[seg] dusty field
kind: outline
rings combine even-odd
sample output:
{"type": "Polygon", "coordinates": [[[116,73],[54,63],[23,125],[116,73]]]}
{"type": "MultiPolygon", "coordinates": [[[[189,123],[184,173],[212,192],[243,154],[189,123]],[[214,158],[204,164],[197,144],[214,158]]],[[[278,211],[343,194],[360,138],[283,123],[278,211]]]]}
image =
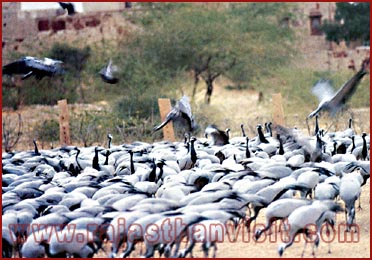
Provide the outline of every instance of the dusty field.
{"type": "MultiPolygon", "coordinates": [[[[264,102],[259,102],[259,94],[253,90],[226,90],[224,87],[228,82],[221,80],[216,82],[215,88],[211,99],[211,103],[208,107],[204,103],[205,86],[201,84],[198,87],[198,91],[195,97],[195,102],[192,106],[196,121],[203,120],[209,124],[213,123],[217,125],[222,129],[231,128],[230,136],[241,136],[240,124],[244,124],[246,133],[249,137],[257,135],[256,128],[256,124],[262,124],[269,121],[273,121],[273,117],[274,109],[268,96],[264,102]]],[[[52,106],[35,105],[31,106],[25,106],[16,111],[6,108],[2,110],[2,116],[3,120],[9,117],[13,125],[17,125],[18,113],[22,115],[22,135],[14,150],[22,150],[33,149],[32,139],[38,139],[38,134],[33,127],[46,119],[54,119],[58,121],[59,114],[58,105],[52,106]]],[[[353,109],[339,116],[334,120],[329,119],[325,114],[319,121],[320,127],[329,131],[341,130],[346,128],[351,111],[353,115],[353,126],[356,133],[369,132],[370,128],[370,107],[353,109]]],[[[299,108],[298,113],[294,114],[286,113],[285,101],[283,99],[283,105],[285,124],[289,127],[296,127],[302,130],[307,135],[310,127],[311,132],[314,126],[314,120],[310,120],[307,124],[305,119],[310,110],[299,108]]],[[[94,104],[77,104],[69,105],[69,109],[70,113],[83,110],[107,110],[109,106],[105,101],[94,104]]],[[[44,149],[50,149],[51,143],[38,143],[44,149]]],[[[156,124],[161,119],[155,115],[152,121],[156,124]]],[[[191,89],[186,89],[185,94],[191,96],[191,89]]],[[[116,138],[114,143],[121,144],[122,142],[116,138]]],[[[57,141],[59,138],[59,133],[55,133],[57,141]]],[[[138,140],[127,140],[124,142],[132,142],[138,140]]],[[[53,143],[54,147],[58,146],[58,143],[53,143]]],[[[82,145],[77,142],[72,145],[82,145]]]]}

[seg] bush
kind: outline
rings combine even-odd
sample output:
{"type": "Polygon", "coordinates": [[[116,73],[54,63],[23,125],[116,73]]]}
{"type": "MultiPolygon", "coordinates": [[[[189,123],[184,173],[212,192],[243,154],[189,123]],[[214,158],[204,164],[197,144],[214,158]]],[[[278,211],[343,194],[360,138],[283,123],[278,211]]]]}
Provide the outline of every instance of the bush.
{"type": "Polygon", "coordinates": [[[34,131],[33,129],[34,134],[34,138],[40,142],[41,142],[41,147],[44,147],[45,143],[59,143],[59,123],[57,120],[51,119],[47,119],[34,126],[34,131]]]}
{"type": "Polygon", "coordinates": [[[70,118],[70,130],[73,143],[83,144],[85,147],[93,145],[98,145],[107,147],[107,134],[111,134],[113,137],[113,143],[117,144],[117,145],[138,140],[146,141],[150,140],[152,126],[150,118],[143,118],[136,116],[122,117],[110,111],[102,110],[96,110],[94,111],[80,111],[71,113],[70,118]]]}
{"type": "Polygon", "coordinates": [[[2,106],[5,107],[10,107],[14,109],[15,110],[17,110],[20,103],[19,97],[20,99],[19,93],[20,89],[19,89],[14,85],[10,84],[6,82],[4,83],[3,81],[2,96],[2,106]]]}

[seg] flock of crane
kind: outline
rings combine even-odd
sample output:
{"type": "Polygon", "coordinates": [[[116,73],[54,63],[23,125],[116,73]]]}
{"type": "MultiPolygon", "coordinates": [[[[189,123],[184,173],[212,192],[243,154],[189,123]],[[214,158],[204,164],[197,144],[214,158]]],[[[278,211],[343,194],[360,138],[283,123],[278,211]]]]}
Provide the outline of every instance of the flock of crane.
{"type": "Polygon", "coordinates": [[[111,257],[129,257],[137,244],[141,242],[147,248],[143,256],[152,258],[157,251],[166,257],[184,257],[193,255],[193,247],[201,243],[205,258],[210,255],[209,248],[214,247],[213,256],[216,256],[217,245],[227,235],[229,223],[236,227],[241,224],[258,240],[264,232],[268,232],[274,221],[285,220],[288,240],[278,245],[279,257],[292,244],[296,235],[302,233],[314,239],[316,247],[320,242],[322,225],[336,226],[335,214],[345,211],[345,221],[348,231],[355,229],[356,200],[361,197],[361,188],[369,180],[369,134],[355,134],[351,119],[346,130],[326,133],[316,125],[317,132],[312,136],[305,135],[298,129],[265,124],[265,132],[261,125],[257,125],[257,136],[248,139],[241,124],[242,136],[229,137],[229,131],[222,131],[214,125],[207,126],[205,133],[207,137],[199,138],[188,135],[183,142],[162,141],[153,143],[137,142],[115,146],[111,144],[112,135],[108,135],[108,145],[82,148],[68,146],[47,150],[39,150],[34,140],[35,150],[2,154],[2,233],[3,257],[92,257],[101,251],[111,257]],[[252,224],[260,213],[265,208],[265,229],[254,228],[252,224]]]}
{"type": "MultiPolygon", "coordinates": [[[[315,117],[315,129],[313,135],[305,135],[300,130],[266,123],[264,128],[257,124],[257,135],[249,139],[241,124],[241,136],[230,136],[230,132],[221,130],[212,124],[205,129],[205,137],[197,138],[191,134],[197,125],[192,114],[188,98],[184,96],[170,112],[164,121],[152,130],[157,131],[176,118],[183,118],[187,126],[185,140],[181,142],[162,141],[153,143],[138,142],[113,146],[109,134],[107,147],[100,146],[80,148],[73,146],[66,146],[48,150],[39,150],[34,140],[34,151],[2,153],[2,257],[93,257],[102,252],[111,257],[127,257],[133,254],[136,244],[142,242],[146,249],[142,256],[153,257],[156,251],[167,257],[180,257],[193,256],[195,244],[201,244],[204,256],[208,258],[210,248],[214,249],[212,256],[216,256],[217,246],[229,232],[228,225],[233,224],[234,229],[243,224],[247,232],[254,232],[254,239],[258,241],[264,232],[268,232],[275,221],[280,220],[285,223],[282,232],[287,232],[287,239],[278,245],[277,252],[281,257],[299,233],[314,241],[312,255],[319,244],[323,225],[334,227],[342,222],[346,225],[346,232],[357,231],[355,203],[361,195],[362,187],[368,182],[370,174],[369,150],[371,137],[367,133],[356,134],[350,120],[347,128],[342,131],[326,132],[318,124],[319,113],[327,111],[332,115],[337,113],[350,98],[369,67],[369,59],[365,59],[359,71],[335,93],[326,81],[318,81],[312,92],[320,98],[319,107],[310,114],[309,118],[315,117]],[[264,229],[252,225],[264,208],[266,221],[264,229]],[[345,220],[335,220],[338,212],[345,212],[345,220]]],[[[33,75],[38,79],[63,73],[62,62],[47,58],[42,61],[31,56],[3,66],[3,73],[8,75],[21,74],[23,80],[33,75]]],[[[110,59],[109,64],[99,72],[103,81],[114,85],[120,80],[112,75],[117,70],[110,59]]]]}

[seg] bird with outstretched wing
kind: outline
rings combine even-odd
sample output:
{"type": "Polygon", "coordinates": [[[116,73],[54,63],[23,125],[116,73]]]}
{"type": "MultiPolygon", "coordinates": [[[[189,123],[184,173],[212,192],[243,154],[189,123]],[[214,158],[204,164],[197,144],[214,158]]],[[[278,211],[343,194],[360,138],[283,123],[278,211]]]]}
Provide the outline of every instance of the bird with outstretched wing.
{"type": "Polygon", "coordinates": [[[109,84],[114,84],[118,83],[119,79],[118,78],[114,76],[114,72],[118,71],[117,70],[117,67],[112,64],[112,62],[111,58],[108,64],[108,65],[101,69],[99,73],[103,81],[109,84]]]}
{"type": "Polygon", "coordinates": [[[196,125],[194,118],[192,114],[191,108],[188,97],[187,96],[183,96],[172,109],[167,115],[165,119],[162,123],[158,125],[153,128],[153,132],[157,131],[161,129],[172,120],[172,121],[177,119],[182,118],[187,122],[188,131],[192,131],[195,129],[196,125]]]}
{"type": "Polygon", "coordinates": [[[363,62],[360,70],[349,80],[335,93],[328,80],[320,80],[314,85],[312,89],[312,93],[318,98],[320,102],[316,110],[310,113],[308,117],[311,118],[318,114],[321,111],[328,111],[332,117],[341,109],[352,96],[355,92],[359,84],[362,79],[367,73],[369,66],[369,58],[366,58],[363,62]]]}
{"type": "Polygon", "coordinates": [[[37,79],[41,79],[46,76],[52,77],[57,74],[63,74],[64,70],[59,66],[64,62],[48,58],[44,58],[44,61],[33,57],[27,56],[15,61],[5,65],[2,67],[2,71],[3,75],[7,75],[12,76],[16,74],[20,74],[22,75],[21,79],[23,80],[33,76],[37,79]]]}

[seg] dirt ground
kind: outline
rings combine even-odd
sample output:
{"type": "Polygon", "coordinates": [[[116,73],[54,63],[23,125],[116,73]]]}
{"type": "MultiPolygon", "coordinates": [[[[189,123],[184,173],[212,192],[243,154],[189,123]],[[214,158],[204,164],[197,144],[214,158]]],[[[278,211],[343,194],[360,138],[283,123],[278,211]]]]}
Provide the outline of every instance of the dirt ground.
{"type": "MultiPolygon", "coordinates": [[[[256,133],[256,125],[270,120],[271,116],[271,110],[258,102],[258,93],[253,90],[246,90],[243,92],[236,90],[227,90],[223,87],[227,82],[217,82],[214,89],[211,103],[207,109],[204,100],[205,86],[201,84],[195,97],[195,101],[192,105],[193,113],[203,114],[203,120],[217,125],[222,129],[231,128],[231,136],[240,135],[240,124],[244,123],[248,135],[252,135],[256,133]],[[238,109],[235,108],[238,103],[239,105],[238,109]]],[[[18,114],[20,114],[22,119],[22,135],[19,141],[13,150],[22,150],[33,149],[32,139],[38,139],[37,134],[34,127],[44,120],[49,119],[59,120],[59,110],[58,106],[33,105],[31,106],[22,106],[16,111],[9,108],[3,108],[2,113],[3,121],[9,121],[15,131],[18,121],[18,114]]],[[[95,104],[68,104],[70,116],[74,111],[87,110],[85,111],[106,110],[110,108],[107,102],[102,101],[95,104]]],[[[49,149],[50,144],[39,143],[43,149],[49,149]]],[[[187,96],[191,97],[191,93],[185,91],[187,96]]],[[[56,133],[56,141],[59,137],[59,133],[56,133]]],[[[75,142],[73,145],[82,145],[75,142]]],[[[154,120],[159,120],[155,115],[154,120]]],[[[58,145],[54,143],[54,148],[58,145]]]]}
{"type": "MultiPolygon", "coordinates": [[[[216,82],[210,105],[204,105],[205,86],[200,84],[192,106],[193,113],[195,114],[196,121],[203,120],[210,124],[215,124],[221,129],[230,128],[230,137],[241,135],[240,125],[243,123],[247,135],[250,137],[257,135],[256,125],[271,121],[273,121],[275,108],[271,102],[271,97],[266,97],[264,102],[260,102],[259,92],[252,90],[228,90],[223,87],[230,83],[223,79],[216,82]]],[[[13,150],[22,150],[33,149],[32,139],[38,139],[35,131],[34,126],[46,119],[54,119],[58,122],[59,114],[58,105],[52,106],[34,105],[32,106],[25,106],[16,111],[7,108],[3,108],[2,113],[3,123],[5,119],[10,118],[12,124],[16,126],[18,118],[18,114],[21,114],[22,120],[22,135],[18,143],[13,150]]],[[[296,127],[302,130],[304,134],[308,134],[308,131],[313,129],[315,120],[310,120],[306,123],[305,116],[310,112],[300,107],[298,113],[294,114],[286,113],[285,101],[283,100],[282,105],[285,125],[289,127],[296,127]]],[[[353,123],[354,131],[358,134],[370,131],[370,107],[349,110],[353,113],[353,123]]],[[[332,121],[324,115],[319,121],[320,128],[331,131],[346,129],[350,115],[349,113],[344,113],[332,121]]],[[[110,105],[106,102],[102,101],[94,104],[68,104],[70,113],[74,111],[87,110],[91,111],[98,110],[107,110],[110,105]]],[[[191,88],[187,88],[182,91],[191,98],[191,88]]],[[[47,143],[43,143],[39,144],[44,149],[49,149],[51,144],[47,143]]],[[[57,141],[59,138],[59,133],[55,133],[57,141]]],[[[155,115],[153,121],[157,122],[158,118],[155,115]]],[[[52,144],[54,147],[58,146],[57,142],[52,144]]],[[[125,142],[137,141],[139,140],[128,140],[125,142]]],[[[75,142],[73,145],[82,145],[75,142]]],[[[204,135],[202,130],[200,136],[204,135]]]]}

